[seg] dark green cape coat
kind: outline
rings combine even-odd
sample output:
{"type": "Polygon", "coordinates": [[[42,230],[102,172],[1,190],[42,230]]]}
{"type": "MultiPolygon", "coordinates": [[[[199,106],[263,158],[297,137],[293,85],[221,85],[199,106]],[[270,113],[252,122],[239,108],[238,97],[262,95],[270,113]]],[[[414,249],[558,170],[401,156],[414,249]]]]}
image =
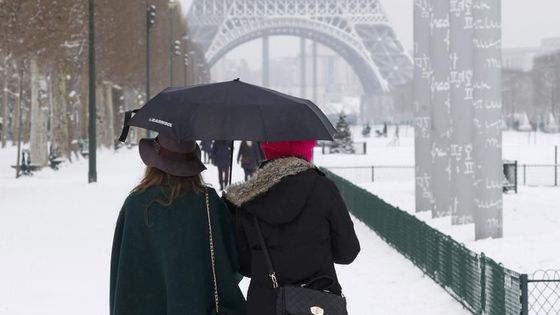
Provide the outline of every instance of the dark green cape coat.
{"type": "MultiPolygon", "coordinates": [[[[158,199],[165,200],[164,188],[155,186],[140,193],[133,193],[126,199],[117,221],[112,250],[110,288],[110,315],[189,315],[199,315],[214,314],[214,294],[208,234],[208,225],[204,194],[200,194],[190,191],[175,200],[171,206],[165,207],[151,201],[158,199]]],[[[208,189],[213,229],[216,263],[216,268],[220,302],[227,315],[241,315],[245,313],[245,302],[239,287],[238,262],[232,220],[226,206],[213,189],[208,189]]]]}

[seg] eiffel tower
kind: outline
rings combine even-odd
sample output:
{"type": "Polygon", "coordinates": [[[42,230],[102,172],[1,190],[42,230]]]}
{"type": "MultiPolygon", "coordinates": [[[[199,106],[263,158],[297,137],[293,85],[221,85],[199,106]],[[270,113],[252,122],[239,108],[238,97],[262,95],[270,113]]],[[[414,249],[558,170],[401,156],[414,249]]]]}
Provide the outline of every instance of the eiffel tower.
{"type": "Polygon", "coordinates": [[[347,61],[359,79],[366,95],[379,95],[411,80],[413,73],[413,65],[410,57],[403,47],[391,25],[380,2],[376,0],[194,0],[188,14],[188,21],[192,39],[200,46],[210,67],[229,51],[242,44],[257,38],[278,35],[296,36],[312,40],[329,47],[347,61]]]}

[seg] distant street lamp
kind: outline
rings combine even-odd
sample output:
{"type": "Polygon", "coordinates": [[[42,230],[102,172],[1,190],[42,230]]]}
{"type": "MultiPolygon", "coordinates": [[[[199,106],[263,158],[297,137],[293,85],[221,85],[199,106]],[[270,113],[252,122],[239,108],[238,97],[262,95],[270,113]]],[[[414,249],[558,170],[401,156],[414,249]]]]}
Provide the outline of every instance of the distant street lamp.
{"type": "Polygon", "coordinates": [[[150,98],[150,90],[151,72],[150,51],[151,43],[150,39],[151,29],[155,23],[156,19],[156,9],[155,5],[148,5],[146,2],[146,61],[146,99],[149,100],[150,98]]]}
{"type": "Polygon", "coordinates": [[[189,37],[188,33],[184,32],[182,36],[182,39],[184,43],[184,48],[185,52],[183,57],[184,65],[184,86],[187,86],[189,82],[188,81],[188,67],[190,63],[189,55],[187,51],[189,45],[188,42],[190,37],[189,37]]]}
{"type": "MultiPolygon", "coordinates": [[[[148,5],[148,2],[146,2],[146,90],[145,92],[146,96],[146,100],[149,100],[151,96],[150,88],[151,76],[151,60],[150,56],[151,50],[151,29],[156,21],[156,9],[155,5],[148,5]]],[[[153,132],[148,130],[148,136],[151,137],[153,136],[153,132]]]]}
{"type": "Polygon", "coordinates": [[[89,89],[88,93],[89,103],[88,108],[89,112],[88,123],[88,183],[97,182],[96,161],[96,84],[95,61],[95,32],[94,9],[94,0],[89,0],[89,18],[88,55],[89,89]]]}
{"type": "Polygon", "coordinates": [[[180,41],[173,40],[174,36],[173,23],[173,14],[174,10],[177,6],[177,0],[169,0],[168,4],[169,12],[170,34],[170,40],[169,59],[169,63],[170,71],[169,69],[170,79],[170,86],[173,86],[173,64],[174,56],[177,55],[177,50],[179,50],[179,55],[180,53],[180,44],[176,44],[180,41]]]}
{"type": "Polygon", "coordinates": [[[199,62],[199,63],[196,64],[195,75],[197,85],[198,84],[204,83],[204,78],[203,74],[204,70],[204,64],[199,62]]]}
{"type": "Polygon", "coordinates": [[[197,71],[196,66],[197,68],[196,52],[195,50],[191,50],[188,52],[189,58],[189,60],[191,72],[191,78],[192,84],[198,84],[197,77],[197,71]]]}
{"type": "Polygon", "coordinates": [[[188,53],[185,53],[184,56],[184,86],[187,86],[188,84],[188,67],[190,62],[189,58],[188,53]]]}

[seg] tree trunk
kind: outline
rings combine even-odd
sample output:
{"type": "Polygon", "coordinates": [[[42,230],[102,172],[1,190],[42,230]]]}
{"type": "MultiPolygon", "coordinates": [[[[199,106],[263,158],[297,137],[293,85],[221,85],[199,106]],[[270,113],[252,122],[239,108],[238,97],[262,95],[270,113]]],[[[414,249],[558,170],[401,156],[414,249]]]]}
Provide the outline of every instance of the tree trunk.
{"type": "Polygon", "coordinates": [[[30,64],[31,70],[31,125],[30,136],[31,162],[45,167],[48,163],[47,134],[48,108],[45,99],[46,88],[44,80],[40,76],[38,67],[35,59],[32,59],[30,64]]]}
{"type": "MultiPolygon", "coordinates": [[[[67,146],[69,151],[67,156],[69,161],[72,162],[73,160],[73,155],[77,160],[80,157],[78,140],[79,138],[79,125],[78,121],[79,115],[79,108],[75,100],[76,100],[75,96],[69,96],[67,88],[64,96],[66,101],[67,128],[67,132],[68,136],[67,141],[67,146]]],[[[70,83],[65,81],[65,87],[72,86],[70,83]]]]}
{"type": "Polygon", "coordinates": [[[97,82],[96,87],[96,119],[97,129],[96,127],[97,147],[105,146],[106,123],[105,125],[106,118],[105,107],[104,87],[103,83],[97,82]]]}
{"type": "Polygon", "coordinates": [[[52,79],[54,100],[53,105],[53,123],[52,127],[53,131],[53,143],[58,149],[58,153],[70,159],[69,139],[68,129],[67,98],[65,74],[61,74],[52,79]]]}
{"type": "Polygon", "coordinates": [[[79,139],[87,139],[88,137],[88,80],[87,71],[83,71],[81,79],[81,83],[79,111],[79,116],[77,121],[80,131],[79,135],[79,139]]]}
{"type": "Polygon", "coordinates": [[[24,65],[23,61],[18,67],[18,94],[16,104],[16,124],[17,128],[14,129],[14,133],[17,132],[17,150],[16,173],[16,178],[20,177],[21,155],[22,133],[23,125],[22,118],[25,112],[22,107],[23,103],[22,101],[23,95],[23,87],[24,65]]]}
{"type": "Polygon", "coordinates": [[[103,85],[104,90],[105,120],[105,128],[106,132],[105,139],[105,145],[109,148],[114,148],[115,141],[114,120],[113,95],[113,90],[112,83],[108,82],[103,85]]]}
{"type": "Polygon", "coordinates": [[[2,119],[1,142],[1,146],[3,149],[6,145],[8,134],[9,113],[8,100],[9,95],[8,92],[8,75],[9,75],[7,62],[5,62],[4,65],[3,81],[2,100],[2,119]]]}
{"type": "Polygon", "coordinates": [[[30,142],[31,136],[31,77],[30,64],[28,70],[29,72],[28,79],[23,81],[22,107],[21,107],[23,118],[23,138],[22,142],[26,143],[30,142]]]}
{"type": "Polygon", "coordinates": [[[24,111],[22,110],[23,84],[23,64],[18,65],[17,88],[17,92],[14,104],[14,120],[13,127],[14,125],[13,132],[13,145],[15,146],[21,139],[20,128],[21,124],[20,124],[22,120],[21,117],[24,111]],[[16,139],[16,134],[18,135],[16,139]]]}

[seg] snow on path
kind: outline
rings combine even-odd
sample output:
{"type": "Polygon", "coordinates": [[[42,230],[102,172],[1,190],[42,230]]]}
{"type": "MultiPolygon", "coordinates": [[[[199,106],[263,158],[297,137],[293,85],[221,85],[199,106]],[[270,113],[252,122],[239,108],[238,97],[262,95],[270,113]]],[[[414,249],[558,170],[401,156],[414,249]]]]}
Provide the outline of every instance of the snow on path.
{"type": "MultiPolygon", "coordinates": [[[[70,165],[64,165],[58,173],[48,169],[37,173],[33,176],[13,180],[14,171],[9,167],[16,156],[14,148],[0,149],[0,315],[99,315],[108,313],[109,265],[111,245],[116,217],[125,197],[142,174],[143,167],[135,150],[122,149],[119,153],[104,151],[98,155],[98,184],[87,184],[87,160],[82,160],[70,165]]],[[[411,263],[385,243],[362,223],[356,220],[356,228],[362,247],[362,251],[355,262],[348,266],[336,266],[349,303],[349,314],[469,314],[442,289],[411,263]]],[[[211,167],[205,173],[206,181],[216,182],[217,171],[211,167]]],[[[236,167],[233,177],[237,180],[242,179],[242,171],[236,167]]],[[[246,288],[248,280],[244,280],[241,287],[246,288]]]]}
{"type": "MultiPolygon", "coordinates": [[[[371,182],[371,169],[332,169],[335,173],[366,189],[389,203],[413,214],[431,226],[452,237],[475,252],[482,252],[509,268],[519,272],[531,274],[540,269],[560,269],[560,252],[557,247],[560,236],[560,187],[548,186],[521,186],[522,172],[518,174],[520,182],[517,194],[504,194],[503,202],[504,238],[474,241],[474,225],[451,226],[450,217],[431,219],[431,213],[414,213],[415,206],[414,187],[414,169],[375,169],[375,182],[371,182]]],[[[394,128],[390,125],[388,138],[372,137],[355,141],[368,141],[368,155],[326,155],[316,154],[315,161],[318,165],[329,167],[345,166],[414,165],[414,132],[411,127],[401,126],[400,146],[389,146],[394,128]]],[[[560,146],[560,134],[526,133],[521,132],[505,131],[503,135],[503,159],[517,160],[521,164],[554,164],[554,146],[560,146]]],[[[538,172],[528,169],[529,183],[541,182],[552,186],[554,173],[552,168],[543,169],[538,172]],[[543,180],[536,182],[534,176],[544,176],[543,180]]],[[[354,134],[359,134],[359,128],[355,128],[354,134]]]]}

